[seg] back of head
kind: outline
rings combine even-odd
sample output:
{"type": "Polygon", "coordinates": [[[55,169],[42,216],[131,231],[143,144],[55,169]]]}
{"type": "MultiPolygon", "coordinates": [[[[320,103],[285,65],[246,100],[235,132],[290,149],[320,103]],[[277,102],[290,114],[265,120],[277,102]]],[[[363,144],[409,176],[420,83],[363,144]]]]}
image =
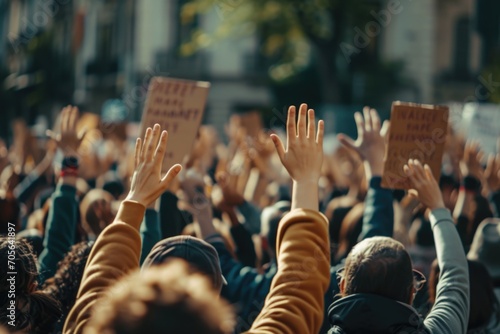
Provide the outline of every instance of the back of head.
{"type": "Polygon", "coordinates": [[[198,238],[185,235],[167,238],[160,241],[156,244],[145,259],[143,265],[143,270],[155,265],[160,265],[174,258],[181,259],[187,262],[191,267],[207,277],[213,284],[214,289],[220,291],[225,280],[222,275],[218,254],[215,248],[210,244],[198,238]]]}
{"type": "Polygon", "coordinates": [[[290,210],[290,205],[291,205],[289,201],[279,201],[273,205],[265,208],[261,215],[261,235],[265,237],[272,254],[273,254],[276,247],[276,242],[278,227],[282,217],[290,210]]]}
{"type": "Polygon", "coordinates": [[[101,189],[93,189],[87,193],[81,202],[80,205],[81,222],[84,229],[88,234],[97,237],[100,233],[114,218],[111,212],[111,203],[113,199],[112,195],[101,189]]]}
{"type": "Polygon", "coordinates": [[[489,203],[488,199],[481,195],[477,195],[474,199],[473,212],[473,217],[468,227],[467,234],[467,245],[470,245],[472,242],[475,234],[480,224],[485,220],[494,216],[493,212],[489,203]]]}
{"type": "Polygon", "coordinates": [[[52,331],[54,325],[61,314],[58,302],[48,295],[37,289],[37,278],[38,274],[36,266],[36,258],[31,247],[26,241],[22,240],[10,241],[13,240],[4,237],[0,237],[0,260],[6,267],[11,260],[17,274],[13,275],[6,270],[0,271],[0,278],[2,283],[0,285],[0,324],[5,325],[13,322],[15,326],[16,330],[32,333],[48,333],[52,331]],[[16,301],[15,305],[11,304],[12,299],[16,301]]]}
{"type": "Polygon", "coordinates": [[[94,309],[91,319],[84,333],[131,334],[158,334],[168,333],[189,334],[193,333],[216,334],[228,334],[233,332],[234,326],[234,314],[230,306],[220,299],[208,280],[203,275],[192,273],[185,262],[181,260],[172,260],[163,265],[149,268],[141,272],[136,272],[115,285],[94,309]]]}
{"type": "Polygon", "coordinates": [[[413,277],[411,260],[403,245],[393,239],[385,237],[373,237],[362,241],[354,247],[347,257],[346,262],[344,276],[345,285],[343,291],[343,296],[361,293],[378,295],[405,303],[411,303],[413,291],[413,277]]]}
{"type": "Polygon", "coordinates": [[[500,282],[500,257],[498,256],[500,253],[500,219],[496,218],[490,218],[484,220],[479,226],[476,231],[469,251],[466,257],[470,260],[475,260],[480,262],[485,266],[493,280],[496,282],[500,282]]]}

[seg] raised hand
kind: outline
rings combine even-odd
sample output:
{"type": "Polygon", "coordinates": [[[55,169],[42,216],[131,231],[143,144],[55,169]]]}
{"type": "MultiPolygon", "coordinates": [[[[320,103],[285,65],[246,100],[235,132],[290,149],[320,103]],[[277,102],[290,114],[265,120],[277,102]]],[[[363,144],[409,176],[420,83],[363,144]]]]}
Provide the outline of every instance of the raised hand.
{"type": "Polygon", "coordinates": [[[383,160],[385,152],[385,138],[388,132],[389,126],[389,122],[385,121],[381,127],[381,123],[380,118],[376,110],[365,107],[363,110],[363,116],[357,111],[354,116],[357,127],[358,136],[356,141],[344,134],[339,134],[338,137],[339,141],[346,147],[357,153],[365,163],[365,171],[367,175],[367,179],[369,179],[373,176],[381,176],[383,172],[383,160]]]}
{"type": "Polygon", "coordinates": [[[58,146],[63,152],[64,156],[78,156],[78,150],[82,142],[85,135],[85,132],[78,134],[77,131],[77,125],[79,118],[79,112],[77,108],[70,105],[62,109],[61,113],[60,124],[60,132],[61,133],[57,134],[50,130],[47,130],[47,135],[51,138],[57,142],[58,146]]]}
{"type": "Polygon", "coordinates": [[[476,140],[471,142],[467,142],[465,146],[463,159],[461,165],[462,176],[465,176],[469,175],[474,177],[481,182],[483,175],[484,170],[481,163],[484,153],[480,149],[479,144],[476,140]]]}
{"type": "Polygon", "coordinates": [[[489,156],[484,174],[485,179],[490,192],[494,192],[500,190],[500,154],[495,155],[497,156],[491,155],[489,156]]]}
{"type": "Polygon", "coordinates": [[[287,123],[287,144],[286,151],[282,142],[278,136],[274,134],[271,137],[276,147],[277,152],[283,165],[286,169],[294,182],[292,198],[292,208],[302,208],[314,210],[318,210],[318,183],[321,173],[323,157],[323,144],[324,122],[320,119],[316,130],[315,116],[313,108],[308,110],[307,104],[302,104],[299,110],[299,114],[297,123],[295,122],[296,114],[296,109],[293,105],[289,109],[287,123]]]}
{"type": "Polygon", "coordinates": [[[233,187],[231,187],[230,178],[234,177],[223,172],[217,174],[216,177],[217,183],[222,191],[222,195],[223,199],[222,200],[226,206],[235,207],[233,206],[238,206],[244,203],[245,199],[242,194],[241,194],[233,187]]]}
{"type": "Polygon", "coordinates": [[[296,112],[296,106],[289,107],[287,122],[287,146],[286,150],[281,140],[277,135],[273,134],[271,136],[281,161],[291,177],[295,182],[306,181],[310,181],[317,182],[320,176],[323,157],[323,145],[324,123],[321,119],[318,123],[318,128],[316,132],[315,114],[313,109],[308,109],[307,104],[302,104],[299,110],[299,114],[297,123],[295,122],[296,112]]]}
{"type": "Polygon", "coordinates": [[[409,191],[409,195],[417,197],[420,202],[431,210],[441,208],[445,208],[444,201],[438,183],[435,179],[430,168],[427,164],[424,166],[417,160],[410,159],[404,167],[404,171],[409,178],[412,187],[409,191]]]}
{"type": "Polygon", "coordinates": [[[138,137],[135,148],[135,170],[132,178],[130,191],[126,199],[138,202],[147,207],[163,193],[178,174],[182,168],[179,164],[173,165],[163,178],[161,174],[163,161],[166,151],[168,136],[167,130],[161,132],[160,125],[156,124],[153,129],[149,128],[146,131],[144,142],[138,137]]]}

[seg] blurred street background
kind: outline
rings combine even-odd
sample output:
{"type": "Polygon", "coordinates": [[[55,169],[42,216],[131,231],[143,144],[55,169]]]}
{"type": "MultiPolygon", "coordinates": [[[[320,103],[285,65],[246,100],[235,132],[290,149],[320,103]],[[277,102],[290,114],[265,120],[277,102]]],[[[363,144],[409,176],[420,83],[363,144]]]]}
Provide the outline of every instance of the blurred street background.
{"type": "Polygon", "coordinates": [[[208,81],[212,84],[204,122],[215,126],[221,133],[231,113],[258,110],[263,114],[265,127],[272,127],[284,121],[288,105],[306,102],[319,111],[326,121],[328,131],[353,133],[352,113],[365,105],[376,107],[387,119],[392,101],[399,100],[426,103],[500,102],[500,1],[496,0],[150,0],[0,0],[0,136],[8,141],[12,133],[12,119],[21,118],[40,133],[52,124],[61,107],[70,104],[80,106],[79,110],[135,122],[139,121],[150,77],[161,76],[208,81]]]}

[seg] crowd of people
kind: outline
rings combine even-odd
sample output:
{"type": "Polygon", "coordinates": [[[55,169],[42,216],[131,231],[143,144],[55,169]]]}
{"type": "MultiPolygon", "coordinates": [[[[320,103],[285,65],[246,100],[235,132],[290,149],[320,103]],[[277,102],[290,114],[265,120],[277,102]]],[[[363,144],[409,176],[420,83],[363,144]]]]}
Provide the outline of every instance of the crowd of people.
{"type": "Polygon", "coordinates": [[[436,180],[428,165],[409,158],[403,170],[412,187],[407,191],[387,189],[381,186],[389,122],[382,123],[376,110],[367,108],[355,115],[357,139],[339,133],[339,146],[330,152],[324,146],[324,122],[316,120],[314,111],[304,104],[289,108],[284,132],[269,134],[249,122],[244,115],[233,115],[226,126],[228,141],[225,145],[212,126],[201,126],[188,161],[180,161],[162,174],[167,145],[175,145],[157,123],[132,145],[123,133],[123,123],[110,128],[88,123],[74,106],[64,107],[48,137],[36,138],[21,121],[15,122],[13,139],[0,142],[0,333],[205,333],[210,334],[251,333],[331,333],[335,334],[380,333],[473,333],[500,334],[500,155],[485,157],[477,142],[468,141],[449,128],[441,178],[436,180]]]}

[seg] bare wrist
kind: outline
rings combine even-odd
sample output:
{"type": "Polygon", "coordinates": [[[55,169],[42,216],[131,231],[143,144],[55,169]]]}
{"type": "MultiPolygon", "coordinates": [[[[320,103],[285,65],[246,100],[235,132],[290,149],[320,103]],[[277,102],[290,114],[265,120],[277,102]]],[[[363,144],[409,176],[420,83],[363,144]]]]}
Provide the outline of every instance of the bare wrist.
{"type": "Polygon", "coordinates": [[[367,180],[369,180],[373,177],[377,176],[382,177],[383,173],[383,167],[384,169],[383,163],[377,162],[376,163],[365,160],[364,162],[365,174],[367,178],[367,180]]]}

